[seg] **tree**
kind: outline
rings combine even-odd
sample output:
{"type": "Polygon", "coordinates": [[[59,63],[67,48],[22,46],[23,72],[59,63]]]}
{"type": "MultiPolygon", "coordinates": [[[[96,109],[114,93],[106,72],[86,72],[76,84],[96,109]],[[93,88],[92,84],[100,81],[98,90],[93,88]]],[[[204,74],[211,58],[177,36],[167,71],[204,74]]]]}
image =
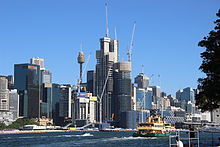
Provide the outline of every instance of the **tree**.
{"type": "Polygon", "coordinates": [[[0,130],[3,129],[7,128],[6,127],[6,125],[2,122],[0,122],[0,130]]]}
{"type": "Polygon", "coordinates": [[[23,126],[26,125],[40,125],[38,123],[31,119],[17,119],[16,121],[11,124],[12,125],[7,126],[7,128],[14,129],[18,129],[23,126]]]}
{"type": "Polygon", "coordinates": [[[206,78],[199,78],[198,80],[198,84],[199,82],[198,88],[200,92],[196,96],[196,104],[203,112],[206,111],[211,111],[215,109],[220,107],[220,8],[217,14],[216,14],[218,18],[214,23],[216,24],[215,29],[211,31],[207,37],[206,37],[201,41],[200,41],[198,45],[205,48],[206,49],[205,51],[201,53],[201,57],[203,60],[201,65],[199,69],[206,74],[206,78]]]}

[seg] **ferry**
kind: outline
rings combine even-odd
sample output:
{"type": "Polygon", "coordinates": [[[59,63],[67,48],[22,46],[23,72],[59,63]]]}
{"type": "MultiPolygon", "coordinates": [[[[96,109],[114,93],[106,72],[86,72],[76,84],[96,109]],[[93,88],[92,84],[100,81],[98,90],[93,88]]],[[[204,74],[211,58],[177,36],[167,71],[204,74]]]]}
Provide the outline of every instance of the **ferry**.
{"type": "Polygon", "coordinates": [[[154,116],[156,117],[150,116],[152,117],[148,117],[148,122],[140,123],[139,124],[137,128],[137,133],[136,131],[133,135],[133,137],[163,137],[171,135],[173,133],[175,133],[176,129],[170,124],[165,122],[160,116],[154,116]]]}

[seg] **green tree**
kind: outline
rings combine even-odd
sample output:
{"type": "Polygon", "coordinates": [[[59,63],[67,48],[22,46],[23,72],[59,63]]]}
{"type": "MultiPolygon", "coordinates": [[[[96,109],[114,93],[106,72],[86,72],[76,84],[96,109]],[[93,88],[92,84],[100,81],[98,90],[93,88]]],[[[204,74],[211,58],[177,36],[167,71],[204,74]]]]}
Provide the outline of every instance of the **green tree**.
{"type": "Polygon", "coordinates": [[[220,8],[217,14],[216,14],[218,18],[214,23],[216,24],[215,29],[211,31],[207,37],[206,37],[201,41],[200,41],[198,45],[205,48],[206,49],[205,51],[201,53],[201,57],[203,60],[201,65],[199,69],[206,74],[206,78],[199,78],[198,81],[199,83],[198,88],[200,92],[196,96],[196,104],[203,112],[206,111],[211,111],[215,109],[220,107],[220,18],[220,8]]]}
{"type": "Polygon", "coordinates": [[[31,119],[25,119],[21,118],[23,119],[18,119],[10,125],[8,126],[7,127],[7,128],[14,129],[18,129],[23,126],[26,125],[40,125],[38,123],[31,119]]]}
{"type": "Polygon", "coordinates": [[[6,125],[4,123],[0,122],[0,129],[5,129],[6,127],[6,125]]]}

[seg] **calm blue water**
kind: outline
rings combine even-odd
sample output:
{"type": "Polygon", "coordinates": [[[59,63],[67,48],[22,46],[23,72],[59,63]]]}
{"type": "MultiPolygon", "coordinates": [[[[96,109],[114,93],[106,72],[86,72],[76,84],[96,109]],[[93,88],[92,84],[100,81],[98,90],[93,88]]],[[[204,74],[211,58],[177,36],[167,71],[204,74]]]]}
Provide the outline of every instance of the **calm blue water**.
{"type": "MultiPolygon", "coordinates": [[[[169,139],[168,137],[162,138],[155,138],[157,137],[148,138],[132,137],[132,132],[95,132],[89,133],[93,135],[91,136],[82,136],[83,132],[64,132],[60,133],[48,133],[20,134],[0,135],[0,146],[3,147],[71,147],[80,146],[87,147],[85,146],[106,147],[110,147],[114,146],[119,147],[140,147],[144,146],[151,147],[168,147],[169,145],[169,139]]],[[[200,146],[204,147],[211,146],[216,146],[220,143],[219,139],[220,135],[220,133],[200,133],[200,146]]]]}

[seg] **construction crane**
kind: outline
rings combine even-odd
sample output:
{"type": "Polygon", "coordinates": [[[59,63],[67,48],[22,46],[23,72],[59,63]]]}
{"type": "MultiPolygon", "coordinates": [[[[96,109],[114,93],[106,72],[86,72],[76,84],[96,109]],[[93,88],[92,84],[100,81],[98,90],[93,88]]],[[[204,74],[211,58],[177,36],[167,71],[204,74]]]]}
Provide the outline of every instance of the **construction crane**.
{"type": "Polygon", "coordinates": [[[98,97],[100,102],[99,109],[100,112],[99,113],[100,123],[102,123],[102,99],[104,92],[106,88],[107,82],[108,81],[111,68],[109,68],[108,71],[107,76],[105,80],[105,81],[102,91],[100,98],[97,94],[97,98],[98,97]]]}
{"type": "Polygon", "coordinates": [[[131,60],[132,56],[133,42],[135,30],[136,24],[136,22],[134,22],[132,33],[131,39],[130,46],[128,49],[128,54],[127,52],[128,58],[128,62],[131,62],[132,58],[131,60]]]}

